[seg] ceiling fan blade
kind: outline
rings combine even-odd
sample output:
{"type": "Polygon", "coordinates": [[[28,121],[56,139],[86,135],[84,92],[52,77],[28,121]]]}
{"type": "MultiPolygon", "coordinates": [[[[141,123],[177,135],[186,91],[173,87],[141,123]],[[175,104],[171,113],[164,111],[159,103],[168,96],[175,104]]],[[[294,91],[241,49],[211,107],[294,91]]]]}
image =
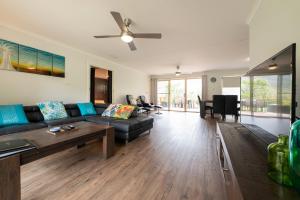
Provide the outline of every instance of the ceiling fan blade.
{"type": "Polygon", "coordinates": [[[113,11],[111,11],[111,13],[112,15],[119,27],[122,31],[126,31],[126,27],[120,13],[113,11]]]}
{"type": "Polygon", "coordinates": [[[100,36],[93,36],[96,38],[108,38],[121,37],[121,35],[104,35],[100,36]]]}
{"type": "Polygon", "coordinates": [[[129,43],[128,43],[130,50],[133,51],[137,50],[137,49],[133,41],[129,43]]]}
{"type": "Polygon", "coordinates": [[[156,39],[160,39],[162,38],[162,34],[160,33],[134,33],[133,36],[135,38],[143,38],[156,39]]]}

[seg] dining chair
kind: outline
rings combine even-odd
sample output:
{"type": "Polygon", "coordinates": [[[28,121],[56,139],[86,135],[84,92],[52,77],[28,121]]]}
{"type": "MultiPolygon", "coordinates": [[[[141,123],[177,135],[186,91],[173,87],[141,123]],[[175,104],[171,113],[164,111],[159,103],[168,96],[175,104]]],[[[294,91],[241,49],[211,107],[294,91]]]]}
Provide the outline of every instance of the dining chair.
{"type": "Polygon", "coordinates": [[[225,113],[224,115],[226,119],[226,115],[234,115],[235,117],[235,121],[239,120],[238,119],[239,114],[238,101],[238,96],[236,95],[224,95],[225,97],[225,113]]]}
{"type": "Polygon", "coordinates": [[[225,96],[223,95],[213,95],[213,116],[214,118],[214,114],[219,114],[221,115],[223,120],[225,119],[225,96]]]}
{"type": "Polygon", "coordinates": [[[197,95],[199,103],[200,110],[200,114],[201,118],[205,118],[206,112],[208,109],[210,112],[212,118],[213,116],[213,107],[211,106],[205,105],[207,104],[203,101],[201,99],[199,95],[197,95]]]}

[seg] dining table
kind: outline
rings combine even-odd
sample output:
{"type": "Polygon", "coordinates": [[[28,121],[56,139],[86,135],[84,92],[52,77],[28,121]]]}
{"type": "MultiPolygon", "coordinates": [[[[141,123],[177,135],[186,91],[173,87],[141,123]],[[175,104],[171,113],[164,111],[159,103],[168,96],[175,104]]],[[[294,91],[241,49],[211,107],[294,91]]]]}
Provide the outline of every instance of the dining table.
{"type": "MultiPolygon", "coordinates": [[[[207,100],[203,100],[203,104],[201,105],[200,114],[202,118],[205,118],[206,114],[207,114],[205,108],[207,105],[214,107],[213,106],[213,100],[209,99],[207,100]]],[[[242,102],[238,101],[236,102],[239,104],[242,102]]]]}

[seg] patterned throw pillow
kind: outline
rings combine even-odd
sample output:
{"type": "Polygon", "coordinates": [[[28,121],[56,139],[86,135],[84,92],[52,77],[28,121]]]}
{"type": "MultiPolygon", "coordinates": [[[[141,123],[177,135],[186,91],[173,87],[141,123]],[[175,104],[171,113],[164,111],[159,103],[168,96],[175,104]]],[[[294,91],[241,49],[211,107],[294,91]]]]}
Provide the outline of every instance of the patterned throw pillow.
{"type": "Polygon", "coordinates": [[[50,101],[46,102],[40,103],[37,104],[40,109],[41,113],[42,113],[45,120],[52,120],[64,118],[68,117],[67,113],[64,106],[61,102],[55,101],[50,101]]]}
{"type": "Polygon", "coordinates": [[[16,105],[0,105],[0,127],[6,126],[9,125],[14,125],[25,124],[29,123],[27,119],[26,115],[24,111],[23,106],[22,104],[18,104],[16,105]]]}
{"type": "Polygon", "coordinates": [[[110,104],[102,114],[102,116],[109,117],[113,117],[115,113],[119,108],[121,105],[122,104],[110,104]]]}
{"type": "Polygon", "coordinates": [[[81,114],[82,116],[91,115],[95,115],[97,114],[93,104],[91,103],[77,103],[78,106],[81,114]]]}
{"type": "Polygon", "coordinates": [[[114,113],[113,117],[123,119],[128,119],[131,115],[135,108],[135,106],[129,105],[121,105],[118,110],[114,113]]]}

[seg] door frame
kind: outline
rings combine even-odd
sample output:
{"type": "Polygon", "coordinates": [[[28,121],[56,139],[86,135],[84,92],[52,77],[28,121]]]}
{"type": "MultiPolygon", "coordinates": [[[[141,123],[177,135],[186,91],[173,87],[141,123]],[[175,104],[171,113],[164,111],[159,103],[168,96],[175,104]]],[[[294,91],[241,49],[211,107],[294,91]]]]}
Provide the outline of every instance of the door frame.
{"type": "MultiPolygon", "coordinates": [[[[202,77],[198,78],[196,77],[192,77],[194,78],[188,78],[184,79],[186,80],[186,93],[185,91],[186,97],[186,102],[188,97],[187,94],[188,85],[187,82],[188,80],[199,79],[201,80],[201,92],[200,96],[202,99],[203,89],[203,84],[202,77]]],[[[199,107],[199,111],[188,111],[186,107],[185,112],[187,112],[200,113],[200,109],[199,107]]],[[[187,103],[184,105],[187,106],[187,103]]]]}
{"type": "Polygon", "coordinates": [[[186,79],[184,78],[179,78],[179,77],[176,79],[170,79],[169,82],[169,97],[170,95],[169,100],[170,98],[169,103],[169,111],[175,111],[182,112],[186,112],[186,79]],[[180,80],[184,81],[184,95],[183,93],[184,105],[183,110],[172,110],[171,107],[171,102],[170,104],[171,96],[171,81],[174,80],[180,80]]]}
{"type": "MultiPolygon", "coordinates": [[[[167,111],[185,112],[198,112],[196,111],[188,111],[187,108],[187,80],[194,79],[198,79],[202,80],[202,77],[190,77],[192,78],[185,77],[177,77],[175,78],[171,78],[157,79],[157,83],[159,81],[168,81],[168,109],[167,111]],[[171,102],[170,104],[171,96],[171,80],[184,80],[185,85],[184,86],[184,109],[183,111],[177,110],[172,110],[171,107],[171,102]]],[[[201,92],[202,90],[202,85],[201,87],[201,92]]],[[[157,95],[157,91],[156,89],[156,93],[157,95]]]]}
{"type": "Polygon", "coordinates": [[[89,90],[90,102],[92,102],[94,105],[95,99],[95,69],[99,68],[100,69],[104,69],[108,71],[108,81],[107,98],[107,102],[105,103],[111,104],[112,102],[112,87],[113,89],[112,80],[112,71],[105,68],[98,67],[94,66],[91,65],[89,69],[90,77],[90,86],[89,90]]]}

